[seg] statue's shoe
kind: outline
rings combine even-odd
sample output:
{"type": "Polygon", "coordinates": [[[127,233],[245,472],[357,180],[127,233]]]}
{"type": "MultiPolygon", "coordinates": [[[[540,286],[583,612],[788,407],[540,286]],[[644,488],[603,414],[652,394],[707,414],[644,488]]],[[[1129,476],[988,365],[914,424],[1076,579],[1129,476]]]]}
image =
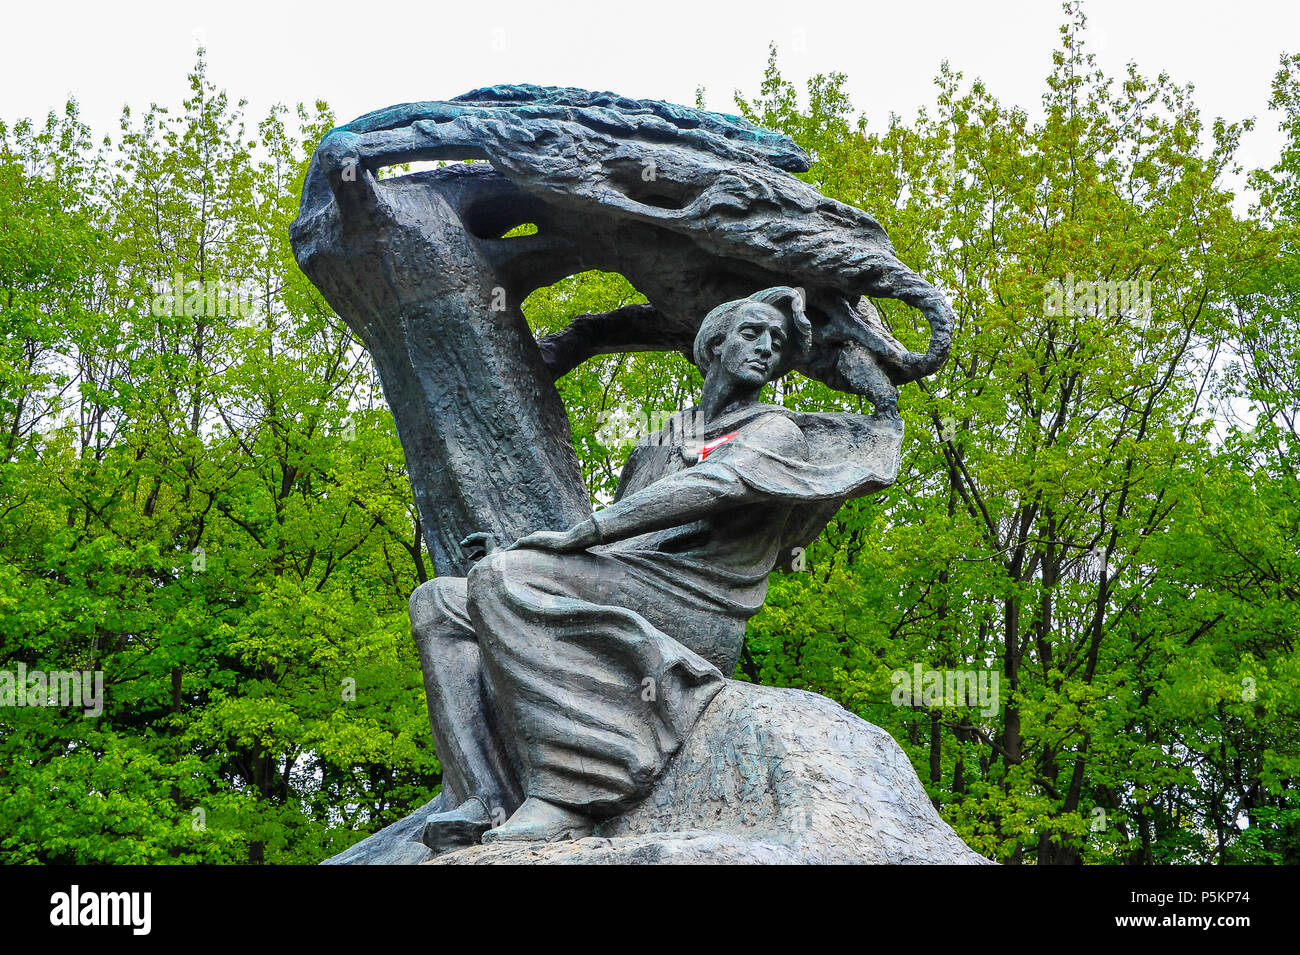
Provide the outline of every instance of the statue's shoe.
{"type": "Polygon", "coordinates": [[[485,833],[493,828],[491,818],[480,799],[471,798],[456,809],[428,816],[420,839],[427,848],[438,854],[478,844],[485,833]]]}
{"type": "Polygon", "coordinates": [[[499,827],[490,829],[482,835],[483,845],[498,842],[552,842],[570,839],[579,839],[592,834],[594,821],[585,815],[536,797],[528,797],[508,821],[499,827]]]}

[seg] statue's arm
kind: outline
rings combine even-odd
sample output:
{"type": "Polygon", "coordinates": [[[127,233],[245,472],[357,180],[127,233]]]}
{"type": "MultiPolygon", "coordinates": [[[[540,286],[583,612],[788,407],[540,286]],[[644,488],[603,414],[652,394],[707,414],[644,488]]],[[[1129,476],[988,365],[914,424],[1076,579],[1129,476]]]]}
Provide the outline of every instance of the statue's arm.
{"type": "MultiPolygon", "coordinates": [[[[771,495],[747,484],[728,460],[731,454],[741,452],[741,446],[724,445],[701,463],[668,475],[622,498],[565,532],[540,532],[521,539],[513,546],[565,551],[578,550],[696,521],[744,504],[770,500],[771,495]]],[[[760,447],[786,457],[807,457],[806,444],[798,426],[784,416],[774,415],[735,439],[751,447],[760,447]]]]}
{"type": "Polygon", "coordinates": [[[606,543],[692,522],[746,503],[759,496],[731,468],[720,462],[707,461],[667,476],[594,513],[590,519],[598,543],[606,543]]]}

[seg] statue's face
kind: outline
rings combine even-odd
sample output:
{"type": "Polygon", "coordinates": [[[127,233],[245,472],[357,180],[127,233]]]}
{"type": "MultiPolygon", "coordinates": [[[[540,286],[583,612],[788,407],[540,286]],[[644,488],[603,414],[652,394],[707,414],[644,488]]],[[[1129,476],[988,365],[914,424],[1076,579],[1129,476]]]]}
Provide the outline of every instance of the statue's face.
{"type": "Polygon", "coordinates": [[[762,386],[772,379],[779,368],[789,346],[789,333],[785,316],[774,307],[761,302],[743,310],[724,340],[715,347],[716,365],[733,379],[750,386],[762,386]]]}

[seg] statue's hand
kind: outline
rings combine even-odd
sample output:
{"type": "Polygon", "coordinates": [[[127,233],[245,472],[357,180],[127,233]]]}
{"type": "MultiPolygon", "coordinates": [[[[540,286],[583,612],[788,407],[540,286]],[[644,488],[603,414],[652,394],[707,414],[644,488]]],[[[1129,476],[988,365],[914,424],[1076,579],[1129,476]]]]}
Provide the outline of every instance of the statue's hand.
{"type": "Polygon", "coordinates": [[[462,539],[460,544],[468,559],[473,563],[497,549],[495,535],[487,532],[475,532],[462,539]]]}
{"type": "Polygon", "coordinates": [[[564,532],[548,531],[538,531],[520,538],[506,549],[510,550],[528,548],[560,553],[567,553],[580,551],[599,543],[599,535],[593,522],[588,520],[564,532]]]}

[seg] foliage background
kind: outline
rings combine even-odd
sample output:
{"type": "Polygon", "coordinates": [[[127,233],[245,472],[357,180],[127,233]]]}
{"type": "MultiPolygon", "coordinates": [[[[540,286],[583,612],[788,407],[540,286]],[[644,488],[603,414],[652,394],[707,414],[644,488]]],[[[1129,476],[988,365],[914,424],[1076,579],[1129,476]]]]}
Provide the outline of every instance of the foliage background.
{"type": "MultiPolygon", "coordinates": [[[[1050,863],[1296,862],[1300,857],[1300,666],[1296,604],[1300,582],[1300,268],[1300,56],[1282,57],[1270,104],[1290,143],[1274,167],[1251,171],[1244,195],[1226,185],[1244,122],[1202,120],[1191,91],[1163,75],[1101,76],[1087,50],[1084,15],[1070,7],[1044,88],[1041,121],[944,65],[931,108],[873,131],[852,111],[840,73],[814,77],[803,95],[781,76],[774,48],[757,97],[735,96],[735,111],[797,140],[816,160],[804,179],[881,220],[905,262],[946,288],[959,319],[952,360],[936,377],[904,389],[905,461],[895,487],[845,507],[809,551],[804,572],[773,575],[767,608],[753,620],[737,679],[820,691],[894,734],[908,752],[940,812],[974,848],[999,861],[1050,863]],[[924,667],[997,672],[1000,708],[893,706],[891,672],[924,667]],[[1044,289],[1066,280],[1150,282],[1151,310],[1050,309],[1044,289]]],[[[0,670],[102,670],[107,687],[102,718],[55,706],[0,707],[0,862],[318,862],[424,803],[440,782],[406,610],[407,595],[430,574],[399,442],[368,357],[294,264],[287,237],[308,157],[334,119],[325,103],[274,110],[255,125],[208,77],[201,52],[181,106],[123,113],[119,132],[97,144],[71,104],[44,122],[0,123],[0,670]],[[152,313],[151,300],[177,276],[252,292],[250,314],[152,313]]],[[[680,355],[639,354],[594,359],[560,381],[595,503],[610,499],[626,451],[600,427],[616,409],[654,417],[692,402],[699,375],[680,355]]],[[[533,294],[524,307],[537,332],[641,298],[620,275],[585,273],[533,294]]],[[[860,400],[792,376],[770,398],[806,410],[863,409],[860,400]]],[[[915,313],[880,302],[886,322],[910,345],[926,339],[915,313]]]]}

